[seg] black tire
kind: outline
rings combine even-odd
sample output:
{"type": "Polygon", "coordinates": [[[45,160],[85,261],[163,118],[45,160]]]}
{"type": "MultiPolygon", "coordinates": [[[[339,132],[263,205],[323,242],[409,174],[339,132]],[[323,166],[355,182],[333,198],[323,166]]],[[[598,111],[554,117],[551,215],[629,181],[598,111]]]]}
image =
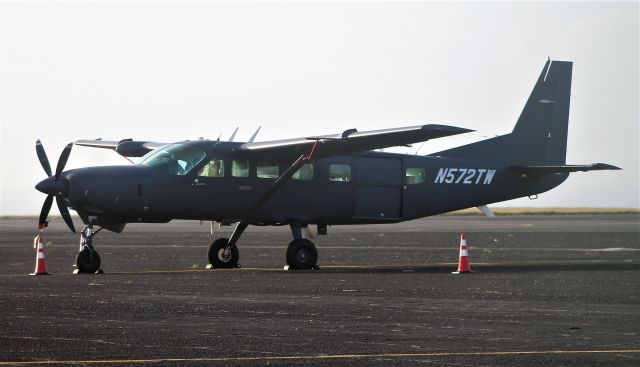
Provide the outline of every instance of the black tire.
{"type": "Polygon", "coordinates": [[[312,269],[316,266],[318,255],[315,245],[310,241],[306,239],[296,239],[291,242],[287,248],[286,257],[287,263],[291,269],[306,270],[312,269]]]}
{"type": "Polygon", "coordinates": [[[81,273],[94,273],[100,269],[101,261],[100,257],[97,251],[87,248],[85,248],[77,254],[76,261],[76,265],[78,269],[81,273]]]}
{"type": "Polygon", "coordinates": [[[225,257],[224,254],[224,250],[228,242],[228,238],[218,238],[210,245],[208,253],[208,259],[213,268],[233,268],[238,266],[239,254],[239,250],[235,245],[231,247],[230,253],[225,257]]]}

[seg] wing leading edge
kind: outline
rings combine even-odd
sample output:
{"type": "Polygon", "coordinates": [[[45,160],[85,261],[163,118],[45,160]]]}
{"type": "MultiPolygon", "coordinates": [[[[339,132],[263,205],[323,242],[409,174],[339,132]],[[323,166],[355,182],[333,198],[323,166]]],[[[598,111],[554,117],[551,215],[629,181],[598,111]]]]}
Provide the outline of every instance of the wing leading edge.
{"type": "Polygon", "coordinates": [[[94,140],[79,140],[74,143],[75,145],[114,150],[119,154],[126,157],[140,157],[155,149],[166,145],[166,143],[151,142],[145,141],[134,141],[131,139],[126,139],[118,141],[104,141],[100,139],[94,140]]]}

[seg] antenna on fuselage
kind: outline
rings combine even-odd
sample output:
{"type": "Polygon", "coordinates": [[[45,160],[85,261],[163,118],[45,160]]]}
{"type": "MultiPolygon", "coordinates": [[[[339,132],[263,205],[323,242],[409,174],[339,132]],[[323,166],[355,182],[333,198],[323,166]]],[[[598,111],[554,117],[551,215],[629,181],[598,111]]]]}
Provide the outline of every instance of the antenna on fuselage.
{"type": "Polygon", "coordinates": [[[261,127],[260,125],[251,137],[248,142],[250,143],[254,142],[254,140],[258,134],[261,128],[261,127]]]}
{"type": "Polygon", "coordinates": [[[236,127],[236,128],[229,138],[228,140],[229,142],[233,142],[237,132],[238,132],[239,127],[236,127]]]}

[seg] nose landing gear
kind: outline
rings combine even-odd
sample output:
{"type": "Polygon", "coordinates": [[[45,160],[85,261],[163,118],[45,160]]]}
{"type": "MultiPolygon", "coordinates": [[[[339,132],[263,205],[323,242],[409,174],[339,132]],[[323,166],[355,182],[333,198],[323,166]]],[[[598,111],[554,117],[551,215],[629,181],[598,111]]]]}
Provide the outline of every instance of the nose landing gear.
{"type": "Polygon", "coordinates": [[[80,250],[76,257],[76,269],[74,270],[74,274],[78,274],[82,273],[87,274],[91,274],[93,273],[100,274],[104,272],[100,269],[101,261],[100,257],[97,251],[93,248],[92,241],[93,236],[99,232],[102,228],[95,231],[93,229],[93,224],[91,223],[85,227],[81,234],[80,246],[80,250]]]}

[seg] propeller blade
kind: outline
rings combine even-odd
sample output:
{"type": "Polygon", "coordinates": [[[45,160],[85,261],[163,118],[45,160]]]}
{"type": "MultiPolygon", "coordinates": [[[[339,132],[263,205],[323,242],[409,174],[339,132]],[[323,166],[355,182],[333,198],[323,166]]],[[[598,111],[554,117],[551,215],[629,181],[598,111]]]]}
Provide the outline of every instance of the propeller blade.
{"type": "Polygon", "coordinates": [[[61,154],[56,168],[55,177],[57,179],[64,168],[66,164],[73,146],[73,143],[69,143],[64,149],[61,154]]]}
{"type": "Polygon", "coordinates": [[[66,203],[62,197],[63,196],[57,195],[56,198],[56,202],[59,210],[65,222],[69,228],[73,233],[76,233],[76,231],[72,220],[67,207],[66,203]]]}
{"type": "Polygon", "coordinates": [[[53,195],[48,195],[43,204],[39,218],[39,228],[41,229],[45,227],[46,225],[48,215],[52,205],[53,199],[53,195]]]}
{"type": "Polygon", "coordinates": [[[48,177],[52,177],[52,172],[46,153],[40,140],[38,139],[36,142],[36,152],[42,166],[46,173],[47,173],[48,177]]]}

